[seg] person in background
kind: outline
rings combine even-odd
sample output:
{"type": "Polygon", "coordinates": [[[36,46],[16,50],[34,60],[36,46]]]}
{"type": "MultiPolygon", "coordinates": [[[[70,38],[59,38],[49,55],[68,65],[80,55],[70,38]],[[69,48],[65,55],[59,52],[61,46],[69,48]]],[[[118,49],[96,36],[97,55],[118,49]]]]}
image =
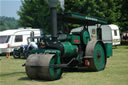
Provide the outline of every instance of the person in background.
{"type": "Polygon", "coordinates": [[[27,49],[31,48],[34,49],[38,49],[38,44],[37,46],[36,42],[30,42],[27,48],[27,49]]]}
{"type": "Polygon", "coordinates": [[[123,31],[122,38],[122,39],[126,41],[127,39],[127,34],[124,32],[123,31]]]}

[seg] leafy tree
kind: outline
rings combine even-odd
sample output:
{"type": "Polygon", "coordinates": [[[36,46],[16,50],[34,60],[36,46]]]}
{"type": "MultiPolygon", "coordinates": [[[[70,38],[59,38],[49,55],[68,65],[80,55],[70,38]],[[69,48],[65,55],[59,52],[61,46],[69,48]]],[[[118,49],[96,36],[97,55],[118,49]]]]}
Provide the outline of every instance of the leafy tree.
{"type": "Polygon", "coordinates": [[[122,1],[121,4],[122,4],[121,8],[120,12],[121,10],[121,16],[119,21],[121,22],[119,23],[122,28],[121,30],[124,31],[128,31],[128,0],[120,0],[122,1]]]}
{"type": "MultiPolygon", "coordinates": [[[[111,25],[111,23],[116,24],[122,26],[124,26],[124,24],[122,24],[121,19],[122,21],[125,20],[126,22],[127,18],[126,18],[128,13],[126,13],[124,12],[128,12],[128,11],[126,11],[121,10],[121,7],[125,10],[124,8],[126,8],[125,6],[127,6],[127,0],[65,0],[65,12],[74,12],[81,13],[85,15],[91,16],[95,16],[97,17],[106,19],[111,25]],[[125,16],[123,18],[122,14],[125,13],[125,16]],[[122,6],[123,3],[124,6],[122,6]]],[[[21,25],[25,26],[29,26],[33,27],[42,28],[48,31],[50,27],[48,26],[50,25],[49,22],[50,19],[48,18],[50,13],[48,4],[45,1],[47,0],[22,0],[22,6],[20,11],[18,11],[18,13],[20,16],[20,21],[19,21],[21,25]]],[[[61,12],[60,7],[57,7],[57,11],[60,12],[61,12]]]]}
{"type": "Polygon", "coordinates": [[[17,20],[14,19],[16,18],[10,17],[0,16],[0,30],[14,29],[18,28],[19,25],[18,24],[17,20]]]}
{"type": "Polygon", "coordinates": [[[9,29],[9,27],[4,23],[0,21],[0,31],[9,29]]]}
{"type": "Polygon", "coordinates": [[[49,14],[49,8],[47,3],[43,0],[22,0],[22,6],[20,11],[18,11],[18,15],[20,15],[20,18],[19,22],[22,26],[26,27],[41,28],[49,28],[49,26],[48,17],[47,17],[49,14]]]}
{"type": "Polygon", "coordinates": [[[114,0],[74,0],[76,1],[72,0],[69,2],[69,0],[67,0],[67,9],[72,11],[84,14],[90,16],[94,16],[106,19],[106,21],[107,19],[109,23],[115,23],[118,21],[116,20],[120,18],[120,10],[118,10],[116,3],[114,0]]]}

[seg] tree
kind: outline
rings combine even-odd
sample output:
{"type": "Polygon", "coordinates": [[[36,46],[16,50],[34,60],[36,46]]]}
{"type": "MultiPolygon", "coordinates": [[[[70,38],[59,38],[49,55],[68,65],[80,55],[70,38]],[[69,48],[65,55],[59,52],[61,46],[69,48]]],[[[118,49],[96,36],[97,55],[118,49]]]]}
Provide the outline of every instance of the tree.
{"type": "Polygon", "coordinates": [[[121,2],[117,0],[75,0],[75,2],[70,4],[70,3],[71,2],[67,1],[68,8],[66,8],[71,10],[74,9],[73,11],[76,11],[83,14],[90,16],[94,16],[106,19],[106,21],[107,19],[109,23],[113,23],[118,24],[117,21],[120,17],[121,14],[120,13],[121,4],[118,4],[121,2]],[[76,6],[71,5],[74,4],[76,6]],[[70,5],[68,5],[69,3],[70,5]]]}
{"type": "Polygon", "coordinates": [[[4,22],[0,22],[0,31],[9,29],[9,28],[4,22]]]}
{"type": "Polygon", "coordinates": [[[49,8],[47,3],[43,0],[25,0],[23,1],[22,2],[22,6],[20,10],[19,12],[18,10],[18,15],[20,15],[20,19],[19,22],[22,26],[26,27],[41,28],[49,28],[49,27],[48,23],[49,24],[47,15],[48,17],[49,15],[49,8]]]}
{"type": "Polygon", "coordinates": [[[122,28],[121,30],[124,31],[128,31],[128,8],[127,3],[128,5],[128,0],[120,0],[122,1],[121,4],[122,2],[121,11],[121,16],[119,21],[121,22],[119,23],[122,28]]]}
{"type": "MultiPolygon", "coordinates": [[[[121,21],[120,23],[121,12],[120,10],[122,5],[121,2],[122,0],[118,1],[120,0],[65,0],[65,12],[74,12],[81,13],[85,15],[91,16],[95,16],[101,18],[103,18],[107,20],[109,24],[113,23],[114,24],[120,25],[121,21]]],[[[20,16],[20,21],[19,21],[21,25],[25,26],[29,26],[38,28],[42,28],[48,31],[50,27],[49,28],[49,24],[50,26],[49,21],[51,19],[47,18],[49,17],[49,13],[50,13],[48,4],[45,1],[47,0],[25,0],[23,1],[22,2],[23,7],[22,5],[20,12],[19,10],[18,13],[20,16]]],[[[57,8],[58,13],[59,12],[61,12],[61,10],[59,6],[57,8]]],[[[123,17],[122,20],[124,20],[123,17]]]]}
{"type": "Polygon", "coordinates": [[[18,21],[14,19],[16,18],[10,17],[0,16],[0,30],[14,29],[18,28],[19,27],[18,22],[18,21]]]}

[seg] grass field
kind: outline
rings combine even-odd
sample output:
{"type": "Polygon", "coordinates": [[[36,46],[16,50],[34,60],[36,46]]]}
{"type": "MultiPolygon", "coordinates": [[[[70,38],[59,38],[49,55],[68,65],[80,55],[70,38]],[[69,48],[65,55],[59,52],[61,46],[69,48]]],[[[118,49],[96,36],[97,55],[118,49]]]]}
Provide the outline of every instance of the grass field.
{"type": "Polygon", "coordinates": [[[0,85],[128,85],[128,46],[120,46],[116,49],[113,49],[113,56],[108,59],[107,65],[105,70],[97,72],[64,72],[61,79],[56,81],[47,81],[35,80],[31,80],[26,76],[24,67],[22,67],[22,64],[24,64],[25,60],[19,59],[13,59],[11,56],[9,59],[5,59],[7,58],[3,56],[0,56],[0,85]]]}

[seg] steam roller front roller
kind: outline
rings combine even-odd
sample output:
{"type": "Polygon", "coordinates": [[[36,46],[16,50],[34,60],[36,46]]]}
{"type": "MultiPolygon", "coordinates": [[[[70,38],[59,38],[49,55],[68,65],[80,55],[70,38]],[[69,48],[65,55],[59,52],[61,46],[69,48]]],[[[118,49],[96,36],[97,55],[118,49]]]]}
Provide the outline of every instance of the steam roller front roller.
{"type": "Polygon", "coordinates": [[[61,62],[58,56],[57,58],[55,54],[33,54],[29,56],[26,62],[25,69],[26,69],[26,73],[30,79],[36,79],[51,80],[56,80],[60,78],[62,74],[62,69],[60,68],[54,68],[54,65],[57,64],[61,64],[61,62]]]}
{"type": "Polygon", "coordinates": [[[104,70],[104,69],[106,65],[106,59],[107,61],[106,57],[105,48],[103,42],[99,41],[90,41],[87,46],[86,51],[86,56],[89,56],[89,61],[90,63],[89,70],[93,71],[97,71],[104,70]]]}

